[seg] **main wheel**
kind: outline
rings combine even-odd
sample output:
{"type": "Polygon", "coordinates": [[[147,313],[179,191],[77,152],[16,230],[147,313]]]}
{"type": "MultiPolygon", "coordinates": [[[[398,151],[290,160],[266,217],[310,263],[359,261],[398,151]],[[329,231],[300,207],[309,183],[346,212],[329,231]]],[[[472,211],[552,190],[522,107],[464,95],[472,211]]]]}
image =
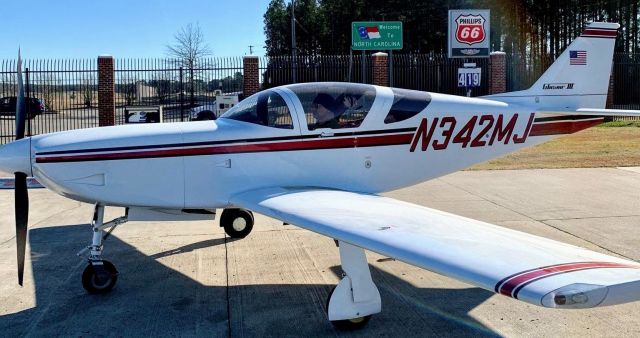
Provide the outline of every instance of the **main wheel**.
{"type": "MultiPolygon", "coordinates": [[[[330,321],[331,323],[336,329],[344,331],[358,330],[364,328],[369,321],[373,315],[368,315],[366,316],[353,318],[351,319],[330,321]]],[[[330,292],[327,298],[326,303],[326,312],[328,318],[329,305],[332,295],[336,288],[335,285],[330,292]]]]}
{"type": "Polygon", "coordinates": [[[252,230],[254,222],[253,214],[249,211],[244,209],[225,209],[222,213],[220,219],[220,223],[229,237],[234,238],[243,238],[247,236],[252,230]]]}
{"type": "Polygon", "coordinates": [[[110,292],[117,282],[118,273],[114,265],[108,261],[102,261],[102,268],[104,271],[100,273],[96,272],[96,269],[90,262],[85,269],[82,276],[82,284],[86,291],[91,294],[104,294],[110,292]]]}

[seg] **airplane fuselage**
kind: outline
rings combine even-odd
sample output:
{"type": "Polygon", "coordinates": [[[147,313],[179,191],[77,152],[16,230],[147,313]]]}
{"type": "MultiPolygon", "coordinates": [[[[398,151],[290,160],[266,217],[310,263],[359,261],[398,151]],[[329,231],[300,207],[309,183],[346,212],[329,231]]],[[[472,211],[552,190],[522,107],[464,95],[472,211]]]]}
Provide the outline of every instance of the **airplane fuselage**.
{"type": "Polygon", "coordinates": [[[602,119],[571,120],[554,118],[539,118],[532,110],[495,101],[446,95],[431,94],[431,102],[425,109],[409,119],[394,123],[382,123],[394,99],[389,88],[376,87],[376,98],[363,124],[356,128],[323,130],[308,130],[303,122],[304,114],[294,94],[285,88],[277,91],[285,98],[293,116],[294,129],[279,129],[223,118],[214,121],[109,127],[36,136],[32,138],[32,168],[34,176],[48,188],[70,198],[87,202],[100,202],[107,205],[176,208],[220,208],[229,206],[230,197],[240,192],[271,186],[296,187],[316,187],[373,193],[397,189],[435,178],[534,144],[544,142],[556,136],[599,123],[602,119]]]}

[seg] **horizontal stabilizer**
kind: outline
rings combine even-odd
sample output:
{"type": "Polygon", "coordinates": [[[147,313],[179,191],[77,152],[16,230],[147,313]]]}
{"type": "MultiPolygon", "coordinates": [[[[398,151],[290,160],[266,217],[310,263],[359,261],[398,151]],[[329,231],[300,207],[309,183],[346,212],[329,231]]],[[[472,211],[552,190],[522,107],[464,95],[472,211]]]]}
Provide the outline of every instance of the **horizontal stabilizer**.
{"type": "Polygon", "coordinates": [[[636,116],[640,117],[640,110],[634,110],[612,109],[603,109],[585,108],[581,108],[576,110],[576,112],[582,115],[605,116],[636,116]]]}
{"type": "Polygon", "coordinates": [[[575,115],[589,116],[608,117],[640,117],[640,110],[611,109],[587,108],[578,108],[580,109],[566,110],[539,110],[536,112],[541,114],[560,115],[575,115]]]}

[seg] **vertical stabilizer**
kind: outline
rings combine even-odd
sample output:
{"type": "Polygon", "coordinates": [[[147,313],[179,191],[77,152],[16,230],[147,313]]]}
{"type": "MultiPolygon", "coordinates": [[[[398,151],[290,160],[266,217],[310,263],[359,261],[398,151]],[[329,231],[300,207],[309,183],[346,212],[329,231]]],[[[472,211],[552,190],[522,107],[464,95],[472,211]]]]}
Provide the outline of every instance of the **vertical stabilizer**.
{"type": "Polygon", "coordinates": [[[578,38],[576,38],[535,83],[532,87],[527,90],[487,96],[489,98],[510,103],[524,104],[542,109],[576,109],[585,107],[594,108],[605,108],[612,66],[615,41],[619,24],[595,22],[589,24],[578,38]]]}

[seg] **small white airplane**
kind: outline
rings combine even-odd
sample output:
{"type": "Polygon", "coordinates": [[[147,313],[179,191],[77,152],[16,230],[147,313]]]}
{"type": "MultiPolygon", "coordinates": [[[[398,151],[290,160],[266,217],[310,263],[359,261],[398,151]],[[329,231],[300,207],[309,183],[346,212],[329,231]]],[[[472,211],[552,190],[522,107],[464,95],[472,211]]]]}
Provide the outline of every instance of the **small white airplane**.
{"type": "Polygon", "coordinates": [[[216,207],[224,209],[219,222],[231,238],[247,237],[254,224],[252,210],[337,240],[344,276],[328,297],[328,318],[338,329],[362,328],[372,315],[381,311],[381,297],[371,277],[364,249],[370,250],[530,304],[554,308],[588,308],[640,300],[640,264],[513,230],[377,195],[445,175],[478,163],[599,124],[608,115],[640,115],[640,111],[604,110],[618,23],[591,23],[529,90],[471,98],[352,83],[312,83],[288,85],[259,92],[239,103],[216,121],[109,127],[61,132],[24,138],[24,108],[18,108],[18,140],[0,148],[0,170],[16,173],[16,201],[19,281],[22,285],[28,206],[25,180],[30,174],[49,189],[71,199],[95,204],[92,244],[88,247],[88,265],[83,274],[83,285],[89,293],[110,292],[119,277],[115,266],[102,258],[105,231],[127,221],[214,219],[216,207]],[[103,220],[105,206],[128,207],[127,215],[107,223],[103,220]]]}

